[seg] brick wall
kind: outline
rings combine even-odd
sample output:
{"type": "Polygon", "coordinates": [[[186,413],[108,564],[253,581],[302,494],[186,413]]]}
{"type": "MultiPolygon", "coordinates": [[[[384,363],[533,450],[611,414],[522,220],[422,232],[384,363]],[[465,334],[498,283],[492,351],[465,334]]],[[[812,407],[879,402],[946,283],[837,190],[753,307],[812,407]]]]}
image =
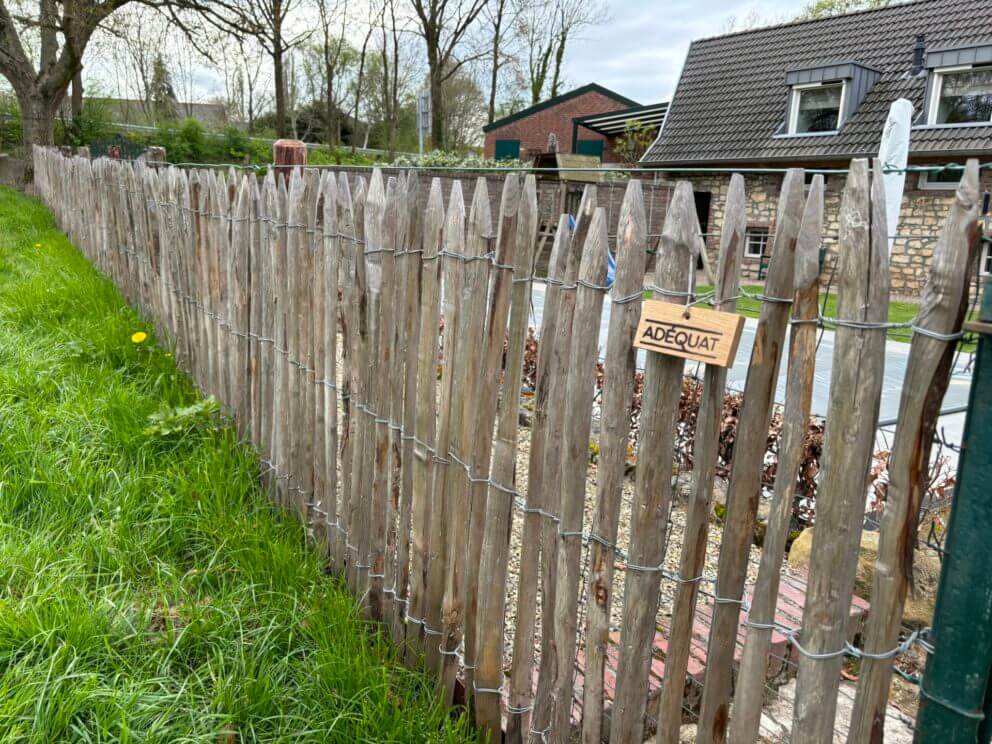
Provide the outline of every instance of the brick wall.
{"type": "MultiPolygon", "coordinates": [[[[954,190],[924,190],[919,187],[919,175],[911,172],[907,177],[900,215],[900,221],[891,256],[891,293],[896,296],[916,297],[926,281],[927,267],[946,215],[954,197],[954,190]]],[[[782,178],[780,174],[745,174],[747,201],[747,227],[763,227],[774,233],[775,214],[782,178]]],[[[711,192],[711,200],[708,233],[706,237],[707,251],[713,266],[716,261],[729,181],[729,175],[671,174],[673,180],[682,177],[691,181],[695,191],[711,192]]],[[[844,175],[828,175],[826,182],[824,201],[824,255],[823,280],[828,278],[836,262],[841,198],[844,185],[844,175]]],[[[744,257],[742,273],[745,278],[757,278],[760,259],[744,257]]],[[[992,173],[986,170],[982,174],[982,191],[992,190],[992,173]]]]}
{"type": "MultiPolygon", "coordinates": [[[[546,152],[549,133],[553,132],[557,135],[559,152],[572,153],[573,118],[624,109],[626,105],[593,90],[549,107],[485,133],[484,153],[486,158],[493,158],[495,154],[495,140],[500,139],[519,139],[521,144],[521,158],[527,158],[537,153],[546,152]]],[[[577,134],[580,139],[594,139],[604,141],[604,162],[616,162],[612,139],[580,127],[577,134]]]]}

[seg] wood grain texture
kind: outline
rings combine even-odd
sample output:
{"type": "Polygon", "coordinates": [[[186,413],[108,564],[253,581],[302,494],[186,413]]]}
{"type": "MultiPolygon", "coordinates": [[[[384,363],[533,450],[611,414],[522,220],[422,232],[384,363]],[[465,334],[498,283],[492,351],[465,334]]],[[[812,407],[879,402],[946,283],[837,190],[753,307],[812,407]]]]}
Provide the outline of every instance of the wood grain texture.
{"type": "MultiPolygon", "coordinates": [[[[864,507],[883,380],[886,330],[862,329],[841,325],[836,331],[821,479],[818,491],[816,525],[811,551],[807,595],[800,643],[810,654],[830,653],[841,649],[845,641],[864,516],[864,507]]],[[[852,160],[842,203],[839,240],[837,317],[843,322],[885,323],[888,311],[889,280],[884,185],[879,166],[870,180],[867,160],[852,160]]],[[[816,659],[800,654],[792,735],[799,741],[832,743],[842,657],[816,659]]]]}
{"type": "MultiPolygon", "coordinates": [[[[476,432],[481,371],[481,356],[478,352],[479,340],[484,337],[490,265],[487,260],[474,260],[487,254],[492,230],[492,223],[486,179],[478,178],[476,184],[468,221],[465,248],[466,258],[457,343],[454,352],[454,388],[452,396],[451,435],[448,458],[453,460],[446,483],[445,499],[449,517],[447,530],[449,557],[446,567],[444,598],[442,608],[442,663],[441,676],[446,702],[452,704],[459,660],[455,652],[462,639],[465,603],[464,579],[470,509],[471,484],[465,466],[474,472],[475,464],[472,460],[471,444],[476,432]]],[[[492,437],[491,426],[487,436],[492,437]]]]}
{"type": "Polygon", "coordinates": [[[596,501],[592,533],[604,539],[590,542],[588,575],[584,659],[582,741],[591,744],[599,744],[603,736],[603,688],[609,638],[615,551],[610,546],[616,543],[631,424],[630,414],[636,362],[633,340],[639,316],[647,253],[647,230],[641,181],[632,180],[628,183],[621,206],[617,230],[616,269],[604,366],[604,382],[602,395],[596,501]]]}
{"type": "MultiPolygon", "coordinates": [[[[921,502],[927,488],[931,450],[942,401],[950,380],[956,342],[916,333],[913,337],[903,382],[895,437],[888,467],[889,479],[871,595],[871,607],[864,635],[866,652],[880,654],[897,646],[907,591],[912,587],[913,567],[921,502]]],[[[929,276],[922,293],[916,323],[921,328],[946,336],[960,330],[967,305],[969,278],[977,245],[980,204],[978,162],[969,160],[932,256],[929,276]]],[[[864,658],[861,664],[848,742],[882,741],[892,661],[864,658]]]]}
{"type": "Polygon", "coordinates": [[[432,516],[433,477],[435,464],[431,449],[435,446],[438,345],[438,331],[440,315],[441,264],[440,255],[444,217],[444,209],[440,179],[434,178],[431,183],[424,212],[422,253],[422,295],[419,320],[420,330],[417,346],[416,397],[413,450],[412,539],[410,577],[410,595],[407,638],[408,642],[407,663],[414,664],[425,652],[424,620],[426,612],[427,572],[431,557],[432,525],[439,515],[432,516]]]}
{"type": "Polygon", "coordinates": [[[755,335],[735,441],[733,460],[727,495],[727,511],[721,543],[715,595],[727,601],[715,602],[707,652],[707,663],[698,726],[699,744],[709,744],[725,740],[732,683],[733,661],[740,607],[737,601],[743,593],[748,557],[759,500],[762,468],[784,340],[793,298],[795,249],[803,208],[804,175],[802,169],[790,169],[784,177],[777,213],[771,260],[764,288],[764,296],[774,299],[764,301],[755,335]]]}
{"type": "Polygon", "coordinates": [[[771,625],[775,620],[780,578],[791,523],[797,479],[804,452],[809,425],[816,357],[818,305],[819,253],[823,224],[823,175],[816,175],[811,183],[798,236],[795,258],[795,297],[793,307],[786,389],[776,475],[757,578],[750,600],[749,625],[736,685],[729,740],[737,744],[749,744],[758,738],[772,632],[771,625]]]}
{"type": "Polygon", "coordinates": [[[571,242],[567,215],[560,215],[551,252],[540,335],[548,343],[539,343],[528,470],[527,509],[523,518],[515,632],[510,673],[509,707],[506,730],[506,740],[519,744],[527,738],[533,694],[534,643],[536,624],[536,611],[540,573],[540,543],[543,518],[538,510],[546,508],[544,493],[544,461],[551,376],[549,372],[554,332],[557,323],[560,287],[564,280],[571,242]]]}
{"type": "Polygon", "coordinates": [[[430,555],[428,570],[425,625],[426,665],[428,669],[441,673],[442,606],[449,555],[447,533],[450,511],[447,499],[446,481],[453,477],[457,466],[449,458],[454,387],[457,376],[455,361],[464,272],[464,264],[460,258],[465,252],[465,205],[460,181],[453,181],[443,229],[442,298],[442,318],[444,325],[442,340],[443,358],[437,412],[437,420],[435,465],[431,496],[430,555]]]}
{"type": "Polygon", "coordinates": [[[576,296],[568,363],[564,413],[565,421],[563,448],[557,478],[560,482],[559,527],[556,576],[556,594],[553,609],[555,664],[555,677],[553,689],[552,741],[565,743],[569,741],[574,681],[578,602],[581,582],[580,568],[586,488],[593,400],[596,390],[599,330],[603,303],[608,251],[606,213],[603,208],[596,208],[585,239],[579,273],[580,284],[573,290],[576,296]]]}
{"type": "Polygon", "coordinates": [[[505,620],[504,615],[513,496],[507,489],[513,487],[517,449],[520,403],[519,396],[529,317],[531,293],[530,277],[534,260],[538,213],[536,182],[533,174],[525,177],[514,224],[511,279],[512,285],[507,349],[497,431],[492,450],[491,484],[487,486],[488,490],[478,585],[479,600],[476,636],[478,640],[474,693],[476,722],[493,737],[500,737],[502,728],[501,702],[505,620]]]}
{"type": "Polygon", "coordinates": [[[547,428],[540,481],[543,492],[538,498],[552,518],[545,517],[541,524],[541,604],[542,608],[541,649],[538,683],[531,725],[532,731],[550,732],[552,721],[553,693],[557,676],[553,613],[556,599],[558,536],[562,497],[560,476],[564,433],[567,423],[565,416],[567,388],[567,372],[571,346],[574,336],[572,331],[576,294],[574,287],[579,275],[581,254],[596,206],[597,192],[595,186],[586,186],[568,247],[569,251],[562,284],[559,290],[556,323],[552,340],[542,336],[540,343],[553,343],[548,367],[547,428]]]}
{"type": "MultiPolygon", "coordinates": [[[[704,368],[702,388],[693,447],[694,454],[692,488],[686,508],[684,536],[679,565],[679,576],[689,578],[701,575],[704,567],[715,477],[719,454],[719,441],[728,369],[720,365],[708,365],[704,368]]],[[[659,704],[657,737],[659,744],[679,744],[684,694],[699,587],[698,582],[681,582],[676,585],[665,660],[665,675],[659,704]]],[[[714,293],[714,308],[731,313],[736,307],[736,296],[739,290],[740,270],[746,233],[746,198],[744,177],[734,173],[729,185],[720,240],[720,248],[714,293]]]]}
{"type": "Polygon", "coordinates": [[[470,457],[472,482],[468,485],[470,511],[462,592],[465,599],[463,644],[465,661],[464,678],[467,696],[471,698],[474,694],[475,669],[477,662],[477,632],[476,624],[479,593],[490,588],[479,584],[479,579],[488,495],[488,487],[484,480],[489,476],[504,350],[507,343],[507,326],[513,282],[513,266],[517,245],[517,222],[520,198],[520,179],[515,173],[504,178],[500,204],[499,221],[494,242],[495,250],[482,351],[474,430],[465,445],[470,457]]]}

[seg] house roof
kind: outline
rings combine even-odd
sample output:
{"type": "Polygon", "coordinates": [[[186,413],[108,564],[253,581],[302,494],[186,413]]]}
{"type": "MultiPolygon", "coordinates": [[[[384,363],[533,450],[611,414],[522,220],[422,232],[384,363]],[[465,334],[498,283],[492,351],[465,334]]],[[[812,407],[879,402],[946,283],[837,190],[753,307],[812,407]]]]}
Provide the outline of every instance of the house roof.
{"type": "Polygon", "coordinates": [[[638,107],[640,104],[598,84],[591,83],[578,88],[574,89],[540,102],[522,110],[497,120],[483,127],[483,132],[488,132],[527,117],[542,110],[558,105],[568,100],[588,93],[595,92],[610,98],[627,107],[638,107]]]}
{"type": "Polygon", "coordinates": [[[664,120],[668,107],[668,103],[664,102],[645,106],[637,106],[610,112],[589,115],[582,117],[576,117],[573,121],[586,128],[607,136],[615,136],[623,133],[628,122],[636,120],[651,129],[659,127],[664,120]]]}
{"type": "MultiPolygon", "coordinates": [[[[784,24],[695,41],[690,47],[675,94],[661,132],[642,159],[642,163],[656,165],[783,161],[828,161],[875,154],[891,102],[903,96],[911,100],[917,113],[922,110],[927,74],[911,74],[917,35],[924,34],[927,50],[983,44],[992,39],[992,2],[971,0],[918,0],[877,9],[784,24]],[[785,121],[789,90],[786,71],[827,66],[842,59],[882,72],[855,112],[844,122],[838,134],[822,136],[775,136],[785,121]]],[[[914,127],[911,137],[911,157],[937,157],[992,153],[992,125],[928,128],[914,127]]]]}

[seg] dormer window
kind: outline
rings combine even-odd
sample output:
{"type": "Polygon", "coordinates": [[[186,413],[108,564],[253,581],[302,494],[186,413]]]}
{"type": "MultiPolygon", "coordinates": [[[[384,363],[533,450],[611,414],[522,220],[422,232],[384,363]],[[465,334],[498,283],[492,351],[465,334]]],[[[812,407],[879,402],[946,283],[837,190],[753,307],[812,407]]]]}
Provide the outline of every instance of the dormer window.
{"type": "Polygon", "coordinates": [[[831,133],[840,129],[845,86],[843,82],[829,84],[817,84],[806,86],[797,86],[793,88],[792,104],[788,130],[789,134],[831,133]]]}
{"type": "Polygon", "coordinates": [[[868,92],[881,75],[880,71],[852,61],[845,61],[792,69],[786,72],[786,83],[789,87],[786,110],[786,118],[775,136],[811,136],[836,134],[857,111],[868,92]]]}
{"type": "Polygon", "coordinates": [[[960,67],[934,71],[933,92],[929,109],[930,117],[928,123],[934,125],[972,124],[992,122],[992,67],[960,67]]]}

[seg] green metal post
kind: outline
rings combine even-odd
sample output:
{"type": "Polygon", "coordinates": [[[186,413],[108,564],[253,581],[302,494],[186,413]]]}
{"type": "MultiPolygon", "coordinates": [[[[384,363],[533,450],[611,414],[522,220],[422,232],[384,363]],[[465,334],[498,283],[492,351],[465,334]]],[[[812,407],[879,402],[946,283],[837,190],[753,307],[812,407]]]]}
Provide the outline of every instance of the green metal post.
{"type": "Polygon", "coordinates": [[[992,665],[992,566],[989,561],[992,538],[992,284],[985,286],[979,321],[968,326],[979,338],[956,485],[945,543],[945,550],[933,622],[932,639],[935,651],[928,660],[920,688],[921,698],[915,741],[924,744],[972,744],[989,741],[989,725],[984,723],[987,707],[986,696],[992,665]]]}

